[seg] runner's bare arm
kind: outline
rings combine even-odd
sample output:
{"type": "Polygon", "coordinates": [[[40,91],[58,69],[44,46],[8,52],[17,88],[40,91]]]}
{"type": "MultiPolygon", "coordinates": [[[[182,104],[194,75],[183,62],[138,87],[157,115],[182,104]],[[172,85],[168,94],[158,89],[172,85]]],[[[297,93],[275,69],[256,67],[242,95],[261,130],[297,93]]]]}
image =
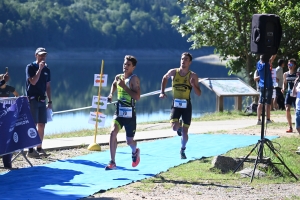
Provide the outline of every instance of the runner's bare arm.
{"type": "Polygon", "coordinates": [[[111,86],[110,94],[108,96],[108,101],[111,102],[112,100],[113,93],[116,91],[117,87],[117,80],[119,75],[117,75],[114,80],[111,86]]]}
{"type": "Polygon", "coordinates": [[[190,83],[193,88],[196,95],[199,96],[201,95],[201,91],[198,80],[199,79],[196,73],[191,73],[191,76],[190,83]]]}
{"type": "Polygon", "coordinates": [[[125,90],[133,99],[138,100],[140,99],[140,81],[138,77],[137,76],[133,76],[131,80],[130,81],[130,89],[127,87],[124,88],[125,90]]]}
{"type": "Polygon", "coordinates": [[[166,97],[165,93],[165,89],[168,82],[168,79],[175,76],[176,72],[176,69],[171,69],[163,76],[161,84],[161,93],[159,97],[162,98],[166,97]]]}

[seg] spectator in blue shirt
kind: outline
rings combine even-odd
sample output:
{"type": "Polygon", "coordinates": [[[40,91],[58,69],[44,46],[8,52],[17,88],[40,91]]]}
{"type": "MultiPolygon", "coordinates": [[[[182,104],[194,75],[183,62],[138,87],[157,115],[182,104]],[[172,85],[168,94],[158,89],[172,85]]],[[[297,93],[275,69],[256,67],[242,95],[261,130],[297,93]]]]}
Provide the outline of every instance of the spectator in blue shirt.
{"type": "Polygon", "coordinates": [[[266,117],[267,118],[266,123],[271,123],[270,116],[271,105],[273,89],[273,83],[270,64],[271,63],[273,62],[276,56],[276,55],[271,56],[271,57],[268,61],[268,56],[266,55],[261,55],[259,60],[256,65],[257,70],[259,77],[259,83],[258,83],[260,90],[260,96],[259,103],[257,109],[257,116],[258,118],[257,125],[261,125],[262,123],[261,118],[262,108],[262,104],[265,103],[266,117]],[[266,88],[266,94],[264,95],[264,85],[266,88]],[[266,100],[262,98],[265,96],[266,100]]]}

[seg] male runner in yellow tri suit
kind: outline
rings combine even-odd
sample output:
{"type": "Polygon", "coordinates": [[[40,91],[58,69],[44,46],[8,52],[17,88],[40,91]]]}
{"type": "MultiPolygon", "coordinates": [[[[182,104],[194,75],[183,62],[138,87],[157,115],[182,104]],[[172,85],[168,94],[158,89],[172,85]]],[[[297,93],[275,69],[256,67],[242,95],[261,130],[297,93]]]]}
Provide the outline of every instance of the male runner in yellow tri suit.
{"type": "Polygon", "coordinates": [[[116,110],[114,115],[112,124],[111,128],[110,139],[109,143],[110,149],[111,159],[109,163],[105,168],[105,170],[111,170],[116,168],[115,158],[117,146],[117,135],[120,129],[121,130],[123,126],[125,127],[127,144],[131,147],[132,151],[132,167],[136,167],[140,161],[140,151],[137,147],[137,142],[133,139],[136,131],[136,121],[135,102],[140,99],[140,80],[133,72],[137,64],[137,60],[134,56],[126,55],[124,59],[123,70],[123,74],[116,75],[115,79],[112,84],[109,96],[108,97],[108,101],[111,102],[113,93],[117,90],[118,97],[118,101],[116,104],[116,110]]]}
{"type": "Polygon", "coordinates": [[[189,70],[190,66],[192,62],[192,56],[189,52],[184,52],[181,56],[180,68],[171,69],[163,76],[161,86],[161,94],[158,96],[165,99],[166,95],[164,92],[169,78],[172,78],[172,84],[173,98],[171,112],[170,120],[171,126],[173,130],[178,132],[181,137],[181,148],[180,152],[181,156],[181,159],[186,159],[185,151],[188,140],[188,130],[191,123],[192,113],[192,106],[190,98],[190,93],[193,87],[196,95],[201,96],[201,90],[198,82],[198,78],[197,74],[189,70]],[[181,116],[183,123],[183,128],[179,121],[181,116]]]}

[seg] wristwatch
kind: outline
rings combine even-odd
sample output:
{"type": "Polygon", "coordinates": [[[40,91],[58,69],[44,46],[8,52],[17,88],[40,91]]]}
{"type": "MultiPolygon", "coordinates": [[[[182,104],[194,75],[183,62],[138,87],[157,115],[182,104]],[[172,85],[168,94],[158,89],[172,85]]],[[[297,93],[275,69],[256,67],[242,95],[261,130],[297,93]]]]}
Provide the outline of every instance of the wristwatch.
{"type": "Polygon", "coordinates": [[[48,104],[52,104],[52,101],[48,101],[48,104]]]}

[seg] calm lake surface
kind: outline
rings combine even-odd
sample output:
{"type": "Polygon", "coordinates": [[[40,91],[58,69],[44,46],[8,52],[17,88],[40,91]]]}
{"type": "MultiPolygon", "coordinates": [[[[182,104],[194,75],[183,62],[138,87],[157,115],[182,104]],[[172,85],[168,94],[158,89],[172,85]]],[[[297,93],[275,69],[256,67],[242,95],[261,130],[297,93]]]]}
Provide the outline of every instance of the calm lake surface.
{"type": "MultiPolygon", "coordinates": [[[[51,81],[53,108],[53,112],[68,110],[91,106],[93,95],[98,95],[98,87],[93,86],[94,74],[100,74],[101,62],[103,58],[104,62],[104,74],[108,74],[108,86],[101,89],[100,96],[108,96],[111,84],[116,74],[122,73],[123,58],[127,54],[135,55],[138,60],[137,66],[134,73],[139,76],[141,84],[141,93],[144,94],[161,89],[160,88],[162,77],[169,69],[179,67],[181,54],[183,51],[179,53],[158,52],[145,55],[145,52],[133,51],[135,52],[128,51],[123,53],[118,52],[115,57],[112,51],[108,56],[102,54],[85,58],[73,56],[70,52],[65,55],[58,55],[50,52],[46,61],[51,71],[51,81]]],[[[85,129],[94,129],[94,125],[88,123],[89,112],[97,110],[91,108],[78,111],[67,112],[60,114],[54,114],[52,122],[47,123],[45,131],[45,135],[56,133],[66,132],[85,129]]],[[[136,104],[137,118],[137,122],[146,122],[162,120],[168,120],[169,118],[172,96],[170,92],[167,92],[168,98],[163,100],[159,99],[158,95],[148,96],[140,99],[136,104]]],[[[35,60],[33,48],[32,55],[27,57],[21,56],[16,59],[4,59],[0,56],[1,62],[1,67],[4,73],[5,67],[9,67],[10,80],[9,85],[14,86],[20,95],[24,95],[25,79],[25,68],[27,64],[35,60]]],[[[202,95],[198,98],[192,90],[191,96],[193,108],[193,117],[198,117],[206,113],[215,112],[216,108],[216,95],[200,83],[202,91],[202,95]]],[[[198,61],[195,59],[191,65],[190,69],[198,74],[199,78],[213,77],[215,78],[228,77],[228,70],[223,66],[210,64],[198,61]]],[[[106,110],[101,110],[107,117],[105,126],[110,126],[114,107],[111,103],[106,110]]],[[[211,47],[210,49],[191,51],[194,58],[203,56],[214,53],[211,47]]],[[[225,98],[224,105],[224,109],[232,109],[234,103],[233,98],[225,98]]],[[[167,88],[171,86],[171,80],[169,80],[167,88]]],[[[116,93],[113,100],[116,100],[116,93]]]]}

